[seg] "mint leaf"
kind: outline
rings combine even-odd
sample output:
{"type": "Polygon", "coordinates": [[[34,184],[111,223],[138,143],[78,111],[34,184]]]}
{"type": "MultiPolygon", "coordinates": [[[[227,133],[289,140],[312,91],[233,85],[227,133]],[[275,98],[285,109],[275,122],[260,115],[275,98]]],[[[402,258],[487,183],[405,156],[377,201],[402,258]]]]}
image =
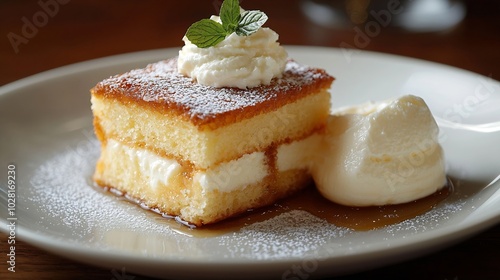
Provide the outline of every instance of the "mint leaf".
{"type": "Polygon", "coordinates": [[[266,14],[260,11],[245,11],[241,16],[236,30],[235,31],[237,35],[242,36],[248,36],[256,32],[268,19],[266,14]]]}
{"type": "Polygon", "coordinates": [[[186,32],[186,37],[194,44],[200,48],[206,48],[214,46],[223,41],[226,37],[234,32],[240,36],[248,36],[254,33],[266,22],[268,18],[266,14],[260,11],[245,11],[242,15],[240,12],[239,0],[224,0],[220,12],[220,17],[222,24],[209,19],[203,19],[191,25],[186,32]]]}
{"type": "Polygon", "coordinates": [[[228,34],[234,33],[237,28],[241,15],[240,14],[240,9],[239,0],[225,0],[222,5],[221,8],[220,12],[220,16],[222,23],[222,25],[228,34]]]}
{"type": "Polygon", "coordinates": [[[203,19],[193,24],[189,27],[187,31],[186,36],[193,44],[200,48],[207,48],[216,45],[225,39],[227,33],[221,24],[212,20],[208,19],[203,19]]]}

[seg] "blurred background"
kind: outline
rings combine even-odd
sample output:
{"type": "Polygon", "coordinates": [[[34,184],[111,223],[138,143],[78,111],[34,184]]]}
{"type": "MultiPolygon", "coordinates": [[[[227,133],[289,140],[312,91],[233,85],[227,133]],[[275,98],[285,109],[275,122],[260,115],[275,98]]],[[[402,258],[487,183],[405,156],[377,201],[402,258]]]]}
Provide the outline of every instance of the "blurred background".
{"type": "MultiPolygon", "coordinates": [[[[267,13],[269,20],[266,24],[280,34],[280,42],[284,45],[307,45],[349,48],[408,56],[450,65],[468,70],[499,80],[500,74],[500,1],[494,0],[275,0],[242,0],[241,5],[247,9],[259,9],[267,13]]],[[[43,71],[69,64],[116,54],[169,47],[180,48],[183,43],[181,39],[191,24],[218,12],[222,0],[187,1],[157,0],[134,1],[130,0],[0,0],[0,86],[43,71]]],[[[345,278],[352,279],[371,277],[394,277],[410,279],[480,279],[498,270],[498,261],[500,257],[500,225],[456,246],[422,258],[345,278]]],[[[91,267],[60,258],[19,241],[18,248],[20,273],[12,276],[19,279],[115,279],[109,270],[91,267]]],[[[0,234],[3,252],[7,235],[0,234]]],[[[0,279],[6,271],[5,263],[1,266],[0,279]]]]}
{"type": "MultiPolygon", "coordinates": [[[[500,60],[500,1],[492,0],[277,0],[243,0],[240,5],[247,9],[259,9],[266,12],[270,18],[266,25],[279,33],[281,43],[287,45],[310,45],[336,47],[348,47],[415,57],[455,66],[498,78],[500,74],[498,64],[500,60]]],[[[16,0],[1,0],[0,5],[0,62],[0,84],[4,84],[35,73],[75,62],[121,53],[152,49],[182,46],[181,38],[190,24],[211,14],[217,14],[222,0],[187,1],[155,0],[136,1],[128,0],[42,0],[38,1],[16,0]]]]}

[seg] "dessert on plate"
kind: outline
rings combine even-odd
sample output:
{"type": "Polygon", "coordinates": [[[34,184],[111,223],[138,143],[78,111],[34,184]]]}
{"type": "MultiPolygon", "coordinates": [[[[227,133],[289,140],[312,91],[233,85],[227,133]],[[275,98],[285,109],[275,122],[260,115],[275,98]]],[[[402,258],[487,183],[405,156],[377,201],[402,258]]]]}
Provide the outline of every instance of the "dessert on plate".
{"type": "Polygon", "coordinates": [[[177,56],[103,80],[90,90],[95,131],[102,147],[93,178],[98,185],[113,189],[142,204],[194,226],[211,224],[246,211],[271,204],[314,183],[322,195],[333,202],[355,207],[406,203],[432,194],[446,185],[443,153],[437,138],[438,128],[428,107],[422,99],[409,95],[383,103],[356,106],[342,109],[330,115],[330,87],[335,79],[322,69],[302,65],[290,58],[284,48],[277,42],[278,36],[272,29],[262,27],[268,17],[260,11],[247,11],[240,9],[238,0],[224,0],[220,15],[199,21],[190,27],[183,39],[185,43],[177,56]]]}
{"type": "MultiPolygon", "coordinates": [[[[99,185],[113,188],[153,208],[197,226],[213,223],[253,208],[264,206],[305,187],[311,180],[308,170],[309,159],[327,122],[330,106],[330,95],[328,91],[334,79],[323,70],[304,66],[288,58],[285,50],[276,41],[278,37],[273,30],[259,27],[249,35],[239,35],[234,31],[214,46],[198,47],[185,36],[186,44],[177,57],[151,64],[146,67],[111,77],[100,82],[90,91],[96,134],[101,143],[101,155],[97,163],[94,180],[99,185]]],[[[263,17],[258,11],[241,11],[240,21],[251,16],[251,24],[263,17]]],[[[234,1],[225,1],[221,11],[221,19],[227,13],[234,1]]],[[[218,16],[208,20],[221,25],[218,16]]],[[[197,32],[195,26],[188,30],[187,35],[197,32]]]]}

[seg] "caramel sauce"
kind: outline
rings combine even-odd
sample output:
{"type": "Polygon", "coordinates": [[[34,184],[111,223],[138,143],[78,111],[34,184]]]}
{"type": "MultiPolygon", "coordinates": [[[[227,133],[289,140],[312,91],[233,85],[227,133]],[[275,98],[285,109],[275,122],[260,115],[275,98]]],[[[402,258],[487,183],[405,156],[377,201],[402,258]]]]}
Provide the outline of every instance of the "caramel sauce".
{"type": "MultiPolygon", "coordinates": [[[[352,207],[340,205],[332,202],[326,199],[318,192],[314,186],[309,186],[305,189],[297,193],[270,206],[250,210],[243,214],[217,223],[197,228],[182,221],[175,217],[169,216],[164,214],[156,218],[158,222],[163,223],[175,231],[182,234],[195,237],[212,237],[238,231],[244,227],[249,225],[267,220],[289,211],[298,210],[306,211],[334,225],[358,231],[366,231],[384,227],[402,222],[428,212],[445,199],[453,192],[453,183],[448,179],[447,183],[443,188],[431,195],[408,203],[394,205],[363,207],[352,207]]],[[[159,213],[153,209],[149,209],[154,212],[159,213]]],[[[147,209],[143,204],[143,208],[147,209]]]]}

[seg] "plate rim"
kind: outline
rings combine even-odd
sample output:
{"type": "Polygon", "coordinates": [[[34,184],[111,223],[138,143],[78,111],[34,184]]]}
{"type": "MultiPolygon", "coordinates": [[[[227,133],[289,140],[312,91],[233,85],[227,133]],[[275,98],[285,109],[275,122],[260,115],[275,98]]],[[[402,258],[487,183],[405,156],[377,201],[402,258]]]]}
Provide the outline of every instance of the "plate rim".
{"type": "MultiPolygon", "coordinates": [[[[300,260],[297,258],[255,260],[231,259],[205,260],[181,259],[173,257],[160,259],[152,257],[146,257],[142,255],[134,256],[117,252],[103,251],[83,247],[73,244],[63,244],[58,240],[51,240],[50,235],[31,231],[21,226],[17,227],[18,239],[52,252],[69,251],[75,250],[82,254],[91,255],[98,253],[102,257],[112,257],[130,261],[146,261],[158,263],[181,265],[211,265],[236,266],[257,265],[274,266],[278,264],[288,264],[300,260]]],[[[168,48],[156,49],[112,55],[79,62],[44,71],[0,86],[0,100],[10,94],[14,94],[18,90],[52,79],[113,65],[118,66],[127,63],[148,63],[175,51],[179,51],[180,47],[172,47],[168,48]]],[[[412,237],[413,243],[406,240],[397,240],[393,245],[382,250],[382,242],[375,243],[376,246],[357,254],[330,256],[323,261],[327,262],[347,257],[354,258],[359,255],[373,254],[383,252],[394,254],[399,250],[415,246],[424,242],[434,241],[436,243],[454,234],[461,233],[449,240],[445,240],[446,246],[460,241],[500,223],[500,209],[496,212],[488,212],[490,215],[484,215],[479,219],[474,219],[463,223],[453,224],[430,231],[426,231],[412,237]]],[[[359,50],[361,56],[389,58],[393,60],[401,60],[405,63],[417,63],[457,71],[471,75],[487,76],[467,70],[448,65],[416,58],[378,52],[359,50]]],[[[342,52],[340,48],[317,46],[284,45],[289,53],[316,50],[324,52],[342,52]]],[[[4,226],[0,227],[0,232],[9,233],[5,223],[7,220],[1,217],[4,226]]],[[[493,193],[499,195],[500,189],[493,193]]],[[[500,185],[499,180],[493,185],[500,185]]]]}
{"type": "MultiPolygon", "coordinates": [[[[104,66],[124,64],[119,59],[128,59],[127,63],[147,61],[144,58],[149,58],[154,61],[160,57],[159,54],[175,52],[180,50],[181,46],[177,47],[172,47],[152,49],[129,52],[122,53],[99,57],[83,61],[72,63],[49,69],[7,83],[0,86],[0,97],[16,89],[21,86],[27,86],[31,84],[43,81],[54,76],[58,77],[82,71],[80,68],[89,69],[95,69],[94,64],[105,64],[104,66]],[[62,73],[57,75],[60,71],[62,73]]],[[[477,75],[499,82],[500,81],[476,72],[454,66],[428,60],[396,54],[366,50],[362,50],[354,48],[359,56],[378,57],[383,57],[395,60],[403,60],[410,61],[414,63],[425,64],[455,71],[459,71],[466,74],[477,75]]],[[[315,45],[295,45],[283,45],[288,52],[299,52],[305,49],[325,51],[342,52],[344,48],[315,45]]],[[[163,56],[165,59],[169,56],[163,56]]]]}

